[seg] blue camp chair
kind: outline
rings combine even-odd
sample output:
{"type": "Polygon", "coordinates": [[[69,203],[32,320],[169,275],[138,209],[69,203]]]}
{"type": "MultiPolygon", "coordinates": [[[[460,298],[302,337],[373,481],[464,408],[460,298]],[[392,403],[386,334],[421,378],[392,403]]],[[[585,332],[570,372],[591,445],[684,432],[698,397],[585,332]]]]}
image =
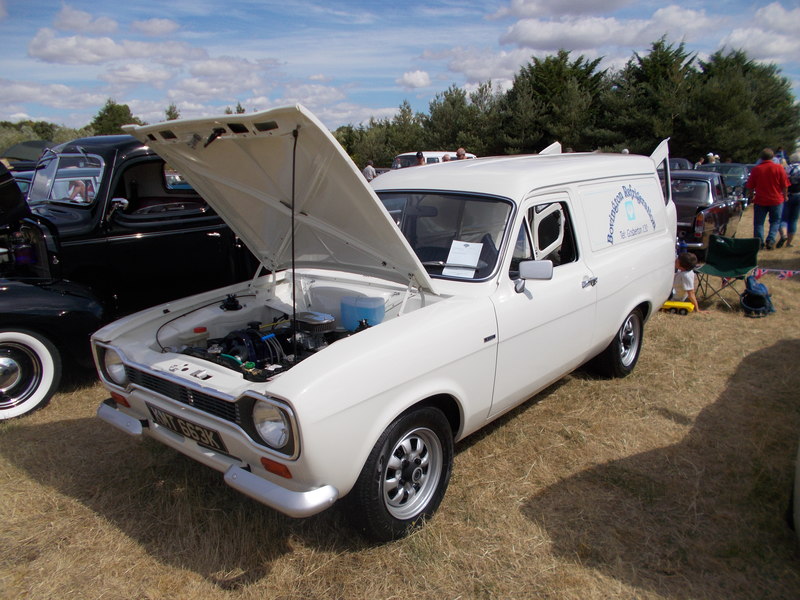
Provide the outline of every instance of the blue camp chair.
{"type": "Polygon", "coordinates": [[[716,296],[729,308],[733,308],[729,302],[720,293],[727,289],[732,289],[740,297],[742,292],[736,286],[742,287],[745,277],[756,268],[758,252],[760,248],[760,240],[756,238],[744,238],[738,239],[719,236],[711,234],[710,238],[705,263],[695,269],[698,277],[698,299],[707,300],[716,296]]]}

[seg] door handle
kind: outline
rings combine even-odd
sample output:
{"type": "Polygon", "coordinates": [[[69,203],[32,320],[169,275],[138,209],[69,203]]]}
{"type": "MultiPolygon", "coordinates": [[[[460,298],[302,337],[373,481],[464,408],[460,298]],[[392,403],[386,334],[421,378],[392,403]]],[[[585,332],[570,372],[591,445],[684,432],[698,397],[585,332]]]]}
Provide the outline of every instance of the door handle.
{"type": "Polygon", "coordinates": [[[597,282],[597,277],[593,277],[591,278],[585,278],[582,282],[582,288],[585,288],[589,286],[595,286],[597,282]]]}

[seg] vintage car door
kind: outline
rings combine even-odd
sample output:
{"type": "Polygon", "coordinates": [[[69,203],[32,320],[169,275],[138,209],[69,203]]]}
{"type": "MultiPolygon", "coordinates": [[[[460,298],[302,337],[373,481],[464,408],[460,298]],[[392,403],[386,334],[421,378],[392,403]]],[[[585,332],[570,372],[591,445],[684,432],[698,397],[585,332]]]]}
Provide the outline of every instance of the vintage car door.
{"type": "Polygon", "coordinates": [[[582,249],[577,236],[568,194],[564,192],[534,198],[523,205],[524,217],[517,231],[517,241],[506,274],[501,275],[500,288],[495,299],[498,327],[498,353],[495,388],[490,417],[512,407],[584,362],[590,349],[594,328],[596,291],[594,275],[582,258],[582,249]],[[514,283],[518,278],[518,265],[521,260],[552,260],[554,265],[552,280],[527,280],[523,291],[516,291],[514,283]]]}
{"type": "Polygon", "coordinates": [[[107,287],[117,296],[119,312],[125,312],[232,283],[251,274],[238,272],[234,259],[234,234],[193,189],[169,185],[165,177],[163,160],[157,157],[147,157],[129,161],[117,167],[106,209],[103,231],[104,261],[109,266],[107,287]],[[121,198],[125,206],[114,205],[121,198]]]}

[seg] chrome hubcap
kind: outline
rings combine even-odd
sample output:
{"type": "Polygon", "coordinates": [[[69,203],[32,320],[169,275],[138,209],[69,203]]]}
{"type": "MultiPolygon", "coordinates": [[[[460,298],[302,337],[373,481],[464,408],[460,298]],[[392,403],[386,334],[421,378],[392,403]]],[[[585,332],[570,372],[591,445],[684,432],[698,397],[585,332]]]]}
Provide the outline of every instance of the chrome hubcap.
{"type": "Polygon", "coordinates": [[[442,473],[443,453],[440,441],[432,430],[425,428],[419,428],[409,432],[397,442],[388,458],[382,481],[383,498],[388,511],[393,517],[403,520],[412,518],[422,511],[434,494],[442,473]]]}
{"type": "Polygon", "coordinates": [[[20,367],[16,360],[9,356],[2,356],[0,359],[0,392],[4,393],[18,383],[21,375],[20,371],[20,367]]]}
{"type": "Polygon", "coordinates": [[[42,365],[36,353],[25,345],[12,342],[0,343],[0,409],[13,407],[27,400],[37,389],[42,379],[43,374],[42,365]]]}
{"type": "Polygon", "coordinates": [[[641,322],[636,314],[630,314],[621,328],[619,333],[621,362],[627,367],[632,363],[638,353],[638,349],[641,329],[641,322]]]}

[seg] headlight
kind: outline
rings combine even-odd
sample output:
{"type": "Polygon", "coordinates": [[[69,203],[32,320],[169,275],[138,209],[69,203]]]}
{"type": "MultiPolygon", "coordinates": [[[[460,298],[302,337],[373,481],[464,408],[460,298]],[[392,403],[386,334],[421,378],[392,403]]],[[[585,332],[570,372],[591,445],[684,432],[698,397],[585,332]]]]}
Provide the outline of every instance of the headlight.
{"type": "Polygon", "coordinates": [[[255,428],[258,434],[267,445],[277,450],[281,450],[289,443],[291,436],[291,426],[287,415],[278,407],[262,400],[257,400],[253,408],[253,420],[255,428]]]}
{"type": "Polygon", "coordinates": [[[125,367],[119,354],[114,350],[110,348],[104,348],[103,361],[104,371],[110,380],[121,387],[125,387],[128,383],[128,379],[125,371],[125,367]]]}

